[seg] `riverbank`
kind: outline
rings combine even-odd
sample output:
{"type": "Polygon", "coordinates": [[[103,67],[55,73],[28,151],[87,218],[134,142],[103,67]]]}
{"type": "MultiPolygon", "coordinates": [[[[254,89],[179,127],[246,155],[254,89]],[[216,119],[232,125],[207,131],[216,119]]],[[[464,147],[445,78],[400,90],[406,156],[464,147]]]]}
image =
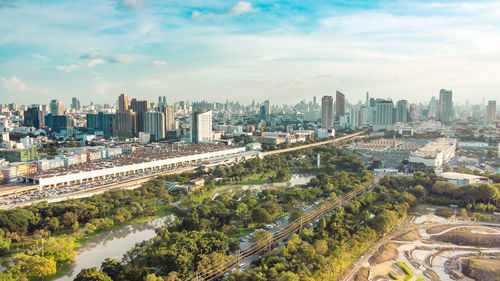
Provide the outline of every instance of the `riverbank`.
{"type": "MultiPolygon", "coordinates": [[[[159,204],[154,216],[134,219],[112,227],[107,229],[100,230],[82,237],[77,240],[78,246],[75,250],[79,250],[72,264],[58,269],[56,274],[47,278],[46,280],[69,281],[77,275],[81,269],[94,266],[99,267],[106,257],[121,259],[126,251],[134,247],[135,244],[151,238],[155,236],[154,229],[162,225],[158,220],[173,214],[176,206],[182,204],[188,199],[192,203],[197,202],[201,203],[206,198],[210,198],[216,193],[222,193],[233,192],[240,189],[286,188],[291,187],[309,182],[313,175],[309,174],[292,174],[289,181],[281,182],[268,182],[268,177],[265,177],[267,181],[260,180],[255,176],[247,178],[237,184],[231,184],[219,187],[204,193],[194,199],[185,197],[181,201],[175,202],[169,205],[159,204]],[[115,252],[110,252],[110,249],[119,249],[115,252]],[[151,225],[145,226],[155,220],[151,225]],[[101,257],[102,261],[96,258],[101,257]],[[107,250],[103,250],[104,245],[107,250]]],[[[247,228],[243,233],[252,231],[247,228]]],[[[233,236],[237,236],[234,232],[233,236]]]]}

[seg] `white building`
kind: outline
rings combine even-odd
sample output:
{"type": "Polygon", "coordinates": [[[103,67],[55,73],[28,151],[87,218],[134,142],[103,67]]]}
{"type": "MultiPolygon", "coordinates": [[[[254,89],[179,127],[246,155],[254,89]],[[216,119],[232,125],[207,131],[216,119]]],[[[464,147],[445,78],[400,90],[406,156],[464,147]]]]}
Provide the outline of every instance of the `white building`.
{"type": "Polygon", "coordinates": [[[191,143],[199,143],[208,142],[212,141],[213,134],[212,133],[212,111],[202,112],[194,111],[191,116],[191,143]]]}
{"type": "Polygon", "coordinates": [[[441,167],[445,163],[451,160],[455,156],[455,152],[457,143],[456,139],[439,138],[439,139],[429,143],[420,149],[410,154],[409,159],[410,169],[415,170],[426,170],[432,168],[436,169],[441,167]]]}

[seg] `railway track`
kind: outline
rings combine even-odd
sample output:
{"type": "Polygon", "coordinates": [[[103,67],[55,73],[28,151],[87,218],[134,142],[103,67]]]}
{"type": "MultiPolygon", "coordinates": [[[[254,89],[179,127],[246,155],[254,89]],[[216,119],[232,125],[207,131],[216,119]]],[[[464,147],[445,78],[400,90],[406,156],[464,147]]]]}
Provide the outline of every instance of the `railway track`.
{"type": "Polygon", "coordinates": [[[332,201],[328,201],[321,204],[311,213],[303,216],[287,225],[285,228],[278,232],[273,233],[271,239],[267,239],[256,241],[252,245],[240,250],[237,254],[224,262],[224,264],[216,264],[211,267],[204,270],[196,272],[194,276],[190,280],[195,281],[206,280],[210,281],[217,280],[241,262],[264,252],[294,233],[300,232],[304,226],[314,221],[315,220],[325,216],[337,208],[369,190],[382,178],[379,176],[365,183],[360,187],[353,190],[332,201]],[[223,266],[224,270],[219,270],[223,266]]]}

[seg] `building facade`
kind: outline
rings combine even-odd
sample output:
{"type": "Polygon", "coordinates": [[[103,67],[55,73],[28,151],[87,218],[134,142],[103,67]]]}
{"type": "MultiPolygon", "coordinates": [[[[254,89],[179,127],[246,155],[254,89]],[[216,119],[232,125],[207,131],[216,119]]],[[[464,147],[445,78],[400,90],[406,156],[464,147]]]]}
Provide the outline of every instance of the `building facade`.
{"type": "Polygon", "coordinates": [[[321,117],[321,124],[323,129],[328,129],[333,127],[333,97],[331,96],[323,96],[322,98],[321,117]]]}

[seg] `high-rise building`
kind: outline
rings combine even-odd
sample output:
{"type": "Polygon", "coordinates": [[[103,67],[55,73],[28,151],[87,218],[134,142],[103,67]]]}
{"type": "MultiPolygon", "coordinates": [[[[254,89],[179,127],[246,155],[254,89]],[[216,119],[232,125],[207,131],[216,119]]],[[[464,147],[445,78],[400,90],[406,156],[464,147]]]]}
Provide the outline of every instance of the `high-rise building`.
{"type": "Polygon", "coordinates": [[[496,102],[495,100],[491,100],[489,101],[488,101],[486,117],[486,122],[489,123],[493,123],[496,119],[496,102]]]}
{"type": "Polygon", "coordinates": [[[385,130],[390,130],[392,129],[393,121],[393,109],[394,107],[392,101],[388,101],[380,100],[376,102],[375,111],[375,113],[373,125],[373,129],[374,131],[385,130]]]}
{"type": "Polygon", "coordinates": [[[114,135],[120,137],[128,138],[133,137],[137,135],[136,117],[136,113],[130,109],[126,111],[120,111],[116,113],[116,117],[114,122],[113,131],[114,135]]]}
{"type": "Polygon", "coordinates": [[[175,111],[173,107],[171,106],[166,106],[165,119],[165,126],[167,131],[173,131],[176,129],[175,126],[175,111]]]}
{"type": "Polygon", "coordinates": [[[365,106],[369,106],[370,105],[369,92],[366,92],[366,97],[365,106]]]}
{"type": "Polygon", "coordinates": [[[164,139],[165,137],[165,117],[164,113],[156,111],[151,110],[147,110],[143,115],[144,115],[144,132],[149,133],[152,140],[157,140],[164,139]]]}
{"type": "Polygon", "coordinates": [[[158,99],[158,107],[165,106],[167,105],[166,97],[164,96],[159,96],[158,99]]]}
{"type": "Polygon", "coordinates": [[[124,112],[129,110],[130,105],[130,101],[128,97],[125,93],[123,93],[119,96],[118,105],[118,111],[120,112],[124,112]]]}
{"type": "Polygon", "coordinates": [[[138,100],[134,98],[131,101],[130,105],[130,109],[131,109],[136,113],[136,117],[137,121],[136,120],[137,128],[137,132],[144,132],[144,113],[150,109],[150,102],[146,100],[138,100]]]}
{"type": "Polygon", "coordinates": [[[81,105],[79,100],[75,97],[73,97],[72,100],[71,108],[75,110],[79,110],[81,109],[81,105]]]}
{"type": "Polygon", "coordinates": [[[114,135],[113,130],[115,120],[116,116],[115,114],[108,114],[101,112],[97,113],[99,114],[87,114],[86,117],[87,121],[86,128],[94,132],[100,131],[102,132],[104,136],[110,136],[114,135]]]}
{"type": "Polygon", "coordinates": [[[37,129],[43,128],[44,126],[44,121],[42,111],[37,107],[31,107],[24,111],[24,125],[28,127],[33,127],[37,129]]]}
{"type": "Polygon", "coordinates": [[[195,110],[191,115],[191,142],[194,143],[207,142],[212,141],[212,111],[195,110]]]}
{"type": "Polygon", "coordinates": [[[408,107],[408,102],[405,100],[400,100],[397,102],[396,109],[396,122],[407,123],[408,121],[408,116],[409,112],[408,107]]]}
{"type": "Polygon", "coordinates": [[[46,126],[52,130],[54,132],[59,133],[63,130],[67,130],[72,127],[72,124],[70,116],[64,115],[58,115],[48,114],[45,118],[45,122],[46,126]]]}
{"type": "Polygon", "coordinates": [[[270,116],[271,113],[270,104],[269,100],[265,100],[263,104],[261,105],[260,110],[260,119],[263,120],[268,120],[270,116]]]}
{"type": "Polygon", "coordinates": [[[342,116],[346,115],[346,99],[344,94],[339,91],[336,91],[336,95],[335,112],[336,119],[339,120],[340,118],[340,116],[342,116]]]}
{"type": "Polygon", "coordinates": [[[64,105],[62,101],[54,99],[55,100],[51,100],[50,105],[50,114],[55,115],[64,115],[64,105]]]}
{"type": "Polygon", "coordinates": [[[438,110],[439,114],[439,119],[442,123],[446,124],[450,124],[453,119],[453,108],[452,95],[452,91],[450,90],[441,89],[440,91],[439,102],[439,106],[438,110]]]}
{"type": "Polygon", "coordinates": [[[333,97],[331,96],[323,96],[322,99],[322,105],[321,110],[322,118],[321,120],[323,129],[327,129],[332,128],[333,124],[333,97]]]}

